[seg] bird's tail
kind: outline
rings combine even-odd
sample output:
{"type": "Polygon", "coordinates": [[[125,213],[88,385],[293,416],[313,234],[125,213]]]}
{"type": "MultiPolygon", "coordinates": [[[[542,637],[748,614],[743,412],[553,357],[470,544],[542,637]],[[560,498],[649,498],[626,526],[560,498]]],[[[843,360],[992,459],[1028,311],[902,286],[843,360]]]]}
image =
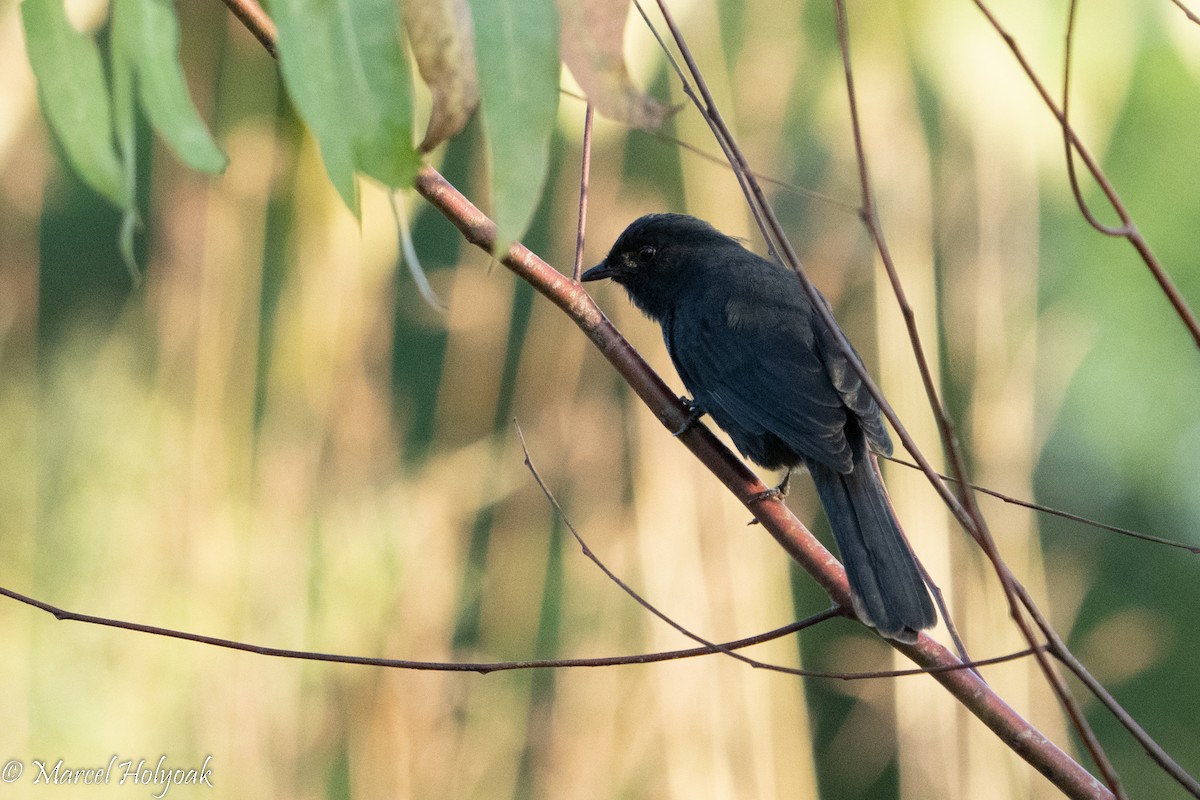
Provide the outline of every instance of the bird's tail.
{"type": "Polygon", "coordinates": [[[919,631],[936,625],[937,618],[930,596],[912,553],[899,528],[876,470],[860,437],[856,447],[852,471],[843,474],[818,464],[810,464],[809,469],[832,528],[849,581],[855,612],[860,619],[886,637],[907,642],[915,641],[919,631]]]}

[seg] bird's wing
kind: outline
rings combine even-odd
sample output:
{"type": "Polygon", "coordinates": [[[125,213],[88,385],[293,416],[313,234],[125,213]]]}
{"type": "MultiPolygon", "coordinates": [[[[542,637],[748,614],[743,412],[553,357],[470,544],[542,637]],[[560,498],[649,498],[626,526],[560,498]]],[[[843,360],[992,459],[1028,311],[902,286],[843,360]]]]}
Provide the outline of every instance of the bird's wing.
{"type": "Polygon", "coordinates": [[[794,292],[785,291],[772,294],[756,292],[754,297],[706,298],[673,315],[667,344],[677,368],[699,407],[712,414],[718,423],[727,418],[751,435],[773,434],[800,455],[844,474],[852,468],[852,452],[845,433],[848,412],[843,399],[826,368],[812,322],[811,307],[794,292]]]}
{"type": "MultiPolygon", "coordinates": [[[[815,314],[813,325],[820,355],[833,384],[844,403],[857,418],[867,440],[878,451],[886,455],[892,454],[892,443],[883,422],[880,408],[838,343],[836,336],[815,314]]],[[[851,344],[851,349],[860,362],[857,352],[851,344]]]]}

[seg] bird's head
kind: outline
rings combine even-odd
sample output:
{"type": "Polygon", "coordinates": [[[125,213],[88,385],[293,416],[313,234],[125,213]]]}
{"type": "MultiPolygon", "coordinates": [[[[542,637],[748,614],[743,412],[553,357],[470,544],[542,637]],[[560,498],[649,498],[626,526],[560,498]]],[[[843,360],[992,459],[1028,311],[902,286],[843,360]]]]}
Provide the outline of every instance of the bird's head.
{"type": "Polygon", "coordinates": [[[735,240],[719,232],[705,221],[683,214],[652,214],[641,217],[630,224],[618,238],[603,261],[582,274],[581,281],[592,281],[607,278],[614,280],[625,288],[636,305],[653,318],[662,319],[690,282],[696,278],[695,270],[715,259],[699,257],[730,246],[741,250],[741,245],[735,240]]]}

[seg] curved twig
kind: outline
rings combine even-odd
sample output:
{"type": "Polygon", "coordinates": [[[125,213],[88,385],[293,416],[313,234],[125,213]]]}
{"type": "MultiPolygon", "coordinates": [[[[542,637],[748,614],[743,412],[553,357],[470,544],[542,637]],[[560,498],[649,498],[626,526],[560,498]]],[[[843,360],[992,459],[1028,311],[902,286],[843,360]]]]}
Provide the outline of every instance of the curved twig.
{"type": "Polygon", "coordinates": [[[1065,37],[1062,106],[1062,124],[1066,163],[1069,183],[1078,208],[1089,225],[1102,234],[1115,237],[1128,236],[1132,231],[1129,221],[1124,219],[1122,226],[1110,226],[1101,222],[1093,213],[1083,197],[1077,175],[1074,157],[1074,148],[1070,134],[1069,113],[1070,83],[1075,25],[1078,6],[1077,0],[1070,0],[1068,10],[1068,19],[1065,37]]]}
{"type": "Polygon", "coordinates": [[[1076,132],[1069,124],[1063,111],[1058,108],[1046,88],[1017,44],[1015,37],[1003,27],[991,9],[981,0],[974,0],[976,6],[1013,54],[1028,79],[1051,113],[1063,128],[1064,134],[1099,186],[1127,230],[1120,234],[1127,239],[1137,252],[1188,331],[1196,345],[1200,348],[1200,323],[1175,285],[1160,264],[1109,180],[1076,132]]]}
{"type": "MultiPolygon", "coordinates": [[[[472,672],[482,674],[514,670],[613,666],[650,663],[709,655],[751,647],[792,634],[840,614],[839,609],[832,609],[766,632],[724,643],[655,653],[587,658],[548,659],[495,662],[443,662],[369,657],[271,647],[134,622],[69,611],[4,587],[0,587],[0,594],[53,615],[58,621],[72,621],[192,642],[259,655],[291,659],[421,671],[472,672]]],[[[805,677],[857,680],[894,676],[886,673],[844,673],[811,671],[805,677]]],[[[981,666],[1009,661],[1029,655],[1028,650],[984,660],[967,666],[981,666]]],[[[920,674],[921,670],[903,671],[897,675],[920,674]]]]}

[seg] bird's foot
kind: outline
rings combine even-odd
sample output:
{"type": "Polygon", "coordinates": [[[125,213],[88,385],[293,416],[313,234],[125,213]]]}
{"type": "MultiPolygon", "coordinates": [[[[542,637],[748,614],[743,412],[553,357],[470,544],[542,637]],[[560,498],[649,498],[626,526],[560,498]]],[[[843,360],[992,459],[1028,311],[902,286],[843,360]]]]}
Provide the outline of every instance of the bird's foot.
{"type": "Polygon", "coordinates": [[[705,412],[696,404],[695,400],[686,397],[681,395],[680,400],[688,407],[689,413],[687,420],[676,430],[671,432],[673,437],[678,437],[684,433],[689,429],[704,416],[705,412]]]}
{"type": "MultiPolygon", "coordinates": [[[[790,470],[785,473],[784,479],[777,486],[755,494],[748,500],[747,505],[754,504],[770,500],[778,500],[782,502],[788,493],[791,472],[790,470]]],[[[746,524],[750,525],[757,524],[759,519],[753,519],[746,524]]]]}
{"type": "Polygon", "coordinates": [[[791,473],[789,469],[785,474],[781,482],[775,487],[756,494],[750,500],[751,503],[755,503],[774,499],[783,500],[787,496],[789,488],[791,473]]]}

